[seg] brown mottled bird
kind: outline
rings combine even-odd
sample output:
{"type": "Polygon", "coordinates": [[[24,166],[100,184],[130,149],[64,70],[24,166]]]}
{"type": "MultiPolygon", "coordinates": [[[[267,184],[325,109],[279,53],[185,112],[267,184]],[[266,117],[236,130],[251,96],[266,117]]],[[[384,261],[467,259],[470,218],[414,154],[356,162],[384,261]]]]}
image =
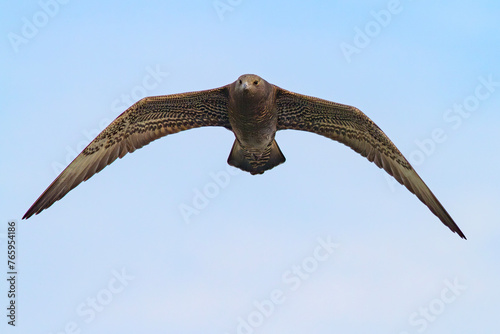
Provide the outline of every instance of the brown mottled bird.
{"type": "Polygon", "coordinates": [[[284,162],[285,158],[275,140],[276,131],[290,129],[313,132],[345,144],[384,170],[417,196],[444,224],[464,239],[465,236],[444,208],[398,149],[374,122],[357,108],[291,92],[273,85],[256,75],[247,74],[241,76],[233,83],[216,89],[178,94],[143,98],[120,115],[90,143],[52,183],[23,216],[23,220],[39,213],[67,194],[72,189],[119,158],[161,137],[181,131],[204,126],[221,126],[233,131],[236,137],[228,159],[228,163],[252,174],[260,174],[284,162]]]}

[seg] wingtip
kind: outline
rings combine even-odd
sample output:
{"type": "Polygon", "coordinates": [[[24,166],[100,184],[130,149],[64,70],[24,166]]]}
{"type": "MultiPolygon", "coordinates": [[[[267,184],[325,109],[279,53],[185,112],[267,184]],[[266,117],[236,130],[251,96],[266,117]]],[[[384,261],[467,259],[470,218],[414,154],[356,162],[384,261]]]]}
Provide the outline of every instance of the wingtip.
{"type": "Polygon", "coordinates": [[[451,231],[458,234],[462,239],[467,240],[467,237],[465,235],[458,226],[453,221],[453,224],[451,225],[447,225],[451,231]]]}
{"type": "Polygon", "coordinates": [[[35,215],[39,214],[43,209],[41,211],[39,207],[35,207],[36,202],[26,211],[27,212],[23,215],[22,220],[26,220],[35,215]]]}
{"type": "Polygon", "coordinates": [[[445,210],[445,212],[449,219],[449,221],[444,220],[440,218],[445,225],[448,226],[451,231],[458,234],[461,238],[467,240],[467,239],[465,235],[458,226],[449,215],[445,210]]]}
{"type": "Polygon", "coordinates": [[[34,213],[29,210],[23,215],[22,220],[26,220],[30,218],[32,216],[33,216],[34,213]]]}

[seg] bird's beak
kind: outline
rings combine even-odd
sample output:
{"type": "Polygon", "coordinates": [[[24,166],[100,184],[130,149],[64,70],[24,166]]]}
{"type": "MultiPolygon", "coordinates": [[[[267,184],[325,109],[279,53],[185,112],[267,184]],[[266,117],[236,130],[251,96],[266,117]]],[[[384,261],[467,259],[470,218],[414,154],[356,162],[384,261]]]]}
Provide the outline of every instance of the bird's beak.
{"type": "Polygon", "coordinates": [[[243,92],[244,91],[248,91],[249,87],[248,83],[247,82],[243,82],[242,85],[243,92]]]}

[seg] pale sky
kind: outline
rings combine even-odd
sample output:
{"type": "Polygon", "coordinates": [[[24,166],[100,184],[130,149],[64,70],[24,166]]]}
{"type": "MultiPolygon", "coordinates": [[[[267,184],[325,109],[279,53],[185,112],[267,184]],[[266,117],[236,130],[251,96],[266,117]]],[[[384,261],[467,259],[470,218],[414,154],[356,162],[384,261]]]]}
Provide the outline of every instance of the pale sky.
{"type": "Polygon", "coordinates": [[[500,186],[498,144],[500,140],[500,5],[494,1],[338,1],[334,2],[221,0],[217,1],[84,1],[41,0],[3,3],[1,7],[1,132],[0,253],[3,275],[7,277],[7,222],[17,220],[16,328],[7,324],[8,286],[5,278],[0,286],[2,313],[1,333],[203,333],[208,334],[265,333],[495,333],[499,331],[500,186]],[[72,158],[112,120],[141,97],[223,87],[245,73],[254,73],[276,85],[292,91],[358,107],[382,128],[414,167],[469,239],[463,240],[449,230],[416,197],[367,160],[345,146],[316,134],[289,130],[275,136],[287,162],[257,177],[226,164],[235,135],[222,128],[194,129],[160,139],[110,165],[42,213],[23,222],[20,218],[72,158]]]}

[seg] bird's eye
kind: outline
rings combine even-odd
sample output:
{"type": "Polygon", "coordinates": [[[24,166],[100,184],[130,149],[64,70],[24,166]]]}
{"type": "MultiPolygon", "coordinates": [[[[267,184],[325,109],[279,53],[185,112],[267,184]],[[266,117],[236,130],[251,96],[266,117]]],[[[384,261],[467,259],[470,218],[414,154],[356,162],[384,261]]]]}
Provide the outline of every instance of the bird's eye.
{"type": "Polygon", "coordinates": [[[258,81],[256,79],[254,82],[254,85],[257,85],[258,83],[258,81]]]}

